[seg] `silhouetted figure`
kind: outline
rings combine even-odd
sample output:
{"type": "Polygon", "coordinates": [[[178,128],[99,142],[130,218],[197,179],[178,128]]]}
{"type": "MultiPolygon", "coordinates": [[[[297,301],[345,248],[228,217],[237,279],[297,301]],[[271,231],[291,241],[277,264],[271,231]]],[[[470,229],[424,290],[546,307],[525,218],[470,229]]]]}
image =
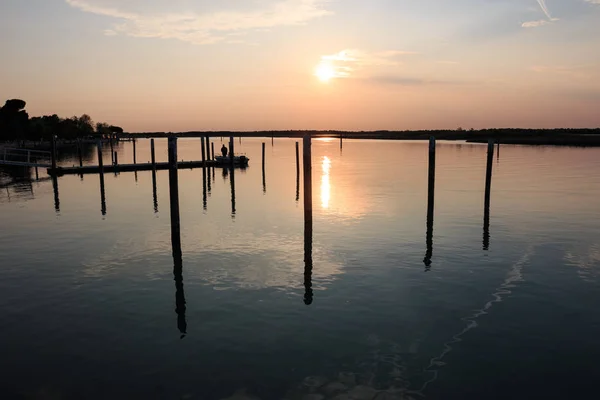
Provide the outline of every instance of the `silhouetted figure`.
{"type": "Polygon", "coordinates": [[[223,144],[221,150],[221,151],[223,157],[227,157],[228,151],[227,147],[223,144]]]}

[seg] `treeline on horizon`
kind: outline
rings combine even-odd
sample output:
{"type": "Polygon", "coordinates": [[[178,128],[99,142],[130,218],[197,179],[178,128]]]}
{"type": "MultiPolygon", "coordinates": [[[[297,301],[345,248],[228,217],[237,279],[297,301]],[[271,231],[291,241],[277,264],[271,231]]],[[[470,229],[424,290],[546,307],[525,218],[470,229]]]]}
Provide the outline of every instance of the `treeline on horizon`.
{"type": "Polygon", "coordinates": [[[0,141],[51,140],[54,135],[59,139],[68,140],[104,137],[115,134],[123,134],[123,128],[102,122],[94,123],[92,119],[89,115],[85,114],[79,117],[75,116],[68,118],[62,118],[55,114],[29,118],[28,114],[25,110],[26,102],[19,99],[9,99],[0,109],[0,141]]]}

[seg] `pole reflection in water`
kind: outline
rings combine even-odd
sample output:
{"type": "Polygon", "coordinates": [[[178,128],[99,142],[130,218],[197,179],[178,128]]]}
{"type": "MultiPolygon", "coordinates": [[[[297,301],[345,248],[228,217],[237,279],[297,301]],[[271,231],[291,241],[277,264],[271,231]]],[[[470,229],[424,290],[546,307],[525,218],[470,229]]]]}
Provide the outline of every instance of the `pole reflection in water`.
{"type": "Polygon", "coordinates": [[[153,195],[153,199],[154,213],[158,213],[158,208],[157,191],[156,172],[155,168],[152,171],[152,181],[153,195]]]}
{"type": "Polygon", "coordinates": [[[489,229],[490,225],[490,203],[491,191],[492,171],[494,151],[494,144],[491,139],[488,143],[487,163],[486,170],[486,182],[485,191],[484,212],[483,235],[483,250],[489,250],[490,240],[490,233],[489,229]]]}
{"type": "Polygon", "coordinates": [[[105,190],[104,173],[100,171],[100,181],[101,201],[101,212],[103,216],[106,215],[106,208],[107,210],[106,203],[105,190]]]}
{"type": "Polygon", "coordinates": [[[312,278],[312,271],[313,267],[312,252],[313,227],[312,214],[312,171],[311,148],[311,137],[309,133],[304,136],[303,156],[304,188],[304,276],[304,288],[305,286],[304,303],[309,306],[313,301],[312,278]]]}
{"type": "MultiPolygon", "coordinates": [[[[55,174],[52,177],[53,190],[54,194],[54,205],[56,213],[60,213],[60,202],[59,197],[58,180],[55,174]]],[[[8,191],[8,186],[7,188],[7,193],[8,191]]]]}
{"type": "Polygon", "coordinates": [[[231,196],[231,209],[232,207],[231,216],[233,220],[235,218],[236,210],[235,186],[235,174],[234,169],[232,166],[230,173],[231,196]]]}
{"type": "Polygon", "coordinates": [[[299,143],[295,142],[296,165],[296,202],[300,201],[299,200],[299,180],[300,176],[299,155],[299,143]]]}
{"type": "Polygon", "coordinates": [[[210,198],[211,190],[211,180],[210,176],[211,172],[211,168],[209,166],[207,169],[207,187],[208,195],[210,198]]]}
{"type": "Polygon", "coordinates": [[[299,188],[300,190],[299,184],[299,180],[300,176],[299,172],[297,172],[296,179],[296,197],[295,199],[297,203],[299,200],[299,188]]]}
{"type": "MultiPolygon", "coordinates": [[[[106,200],[105,196],[104,175],[103,163],[102,150],[102,142],[99,140],[97,144],[97,150],[99,170],[100,187],[101,197],[101,211],[102,215],[106,215],[106,200]]],[[[112,144],[112,139],[111,142],[112,144]]]]}
{"type": "Polygon", "coordinates": [[[262,178],[263,194],[266,194],[266,179],[265,168],[263,164],[262,173],[262,178]]]}
{"type": "Polygon", "coordinates": [[[177,326],[183,339],[187,333],[186,308],[182,271],[183,269],[180,229],[180,218],[179,207],[178,184],[177,155],[177,137],[170,137],[168,142],[169,168],[170,215],[171,219],[171,232],[172,252],[174,263],[173,269],[176,291],[176,307],[175,311],[177,315],[177,326]]]}
{"type": "Polygon", "coordinates": [[[428,198],[426,230],[426,253],[423,261],[426,268],[426,272],[430,270],[432,262],[433,246],[433,231],[435,187],[435,169],[436,159],[435,138],[430,138],[429,151],[429,160],[428,183],[428,198]]]}
{"type": "Polygon", "coordinates": [[[202,191],[203,195],[203,209],[206,210],[207,210],[207,173],[206,168],[203,167],[202,169],[203,181],[203,187],[202,191]]]}

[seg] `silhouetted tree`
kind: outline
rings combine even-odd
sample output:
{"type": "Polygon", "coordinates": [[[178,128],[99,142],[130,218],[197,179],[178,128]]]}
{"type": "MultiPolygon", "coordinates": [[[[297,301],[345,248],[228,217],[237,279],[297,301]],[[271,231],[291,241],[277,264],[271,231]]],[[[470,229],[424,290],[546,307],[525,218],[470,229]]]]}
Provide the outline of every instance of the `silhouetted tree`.
{"type": "Polygon", "coordinates": [[[110,125],[106,123],[102,122],[98,122],[96,125],[96,134],[101,137],[103,137],[107,136],[111,134],[110,125]]]}
{"type": "Polygon", "coordinates": [[[5,140],[9,140],[22,139],[26,136],[28,129],[29,116],[25,110],[26,102],[19,99],[12,99],[6,101],[4,106],[0,110],[0,139],[5,140]]]}

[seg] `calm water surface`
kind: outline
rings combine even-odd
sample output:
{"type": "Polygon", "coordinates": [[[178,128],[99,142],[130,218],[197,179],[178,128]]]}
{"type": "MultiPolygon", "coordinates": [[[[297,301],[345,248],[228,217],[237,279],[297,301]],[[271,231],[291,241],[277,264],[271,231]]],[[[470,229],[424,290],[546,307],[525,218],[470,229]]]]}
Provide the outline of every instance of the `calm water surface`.
{"type": "MultiPolygon", "coordinates": [[[[105,204],[101,200],[99,175],[60,177],[55,191],[44,173],[40,182],[27,180],[32,171],[6,170],[0,174],[0,257],[0,354],[2,398],[103,399],[220,399],[234,395],[264,399],[301,398],[312,391],[343,399],[387,398],[468,399],[595,398],[600,350],[600,202],[600,149],[503,146],[494,157],[488,244],[484,247],[484,195],[487,146],[438,142],[433,233],[430,249],[427,242],[427,142],[346,141],[342,151],[337,140],[313,140],[312,171],[313,202],[312,273],[305,274],[305,244],[302,169],[297,183],[294,143],[292,139],[236,139],[236,149],[252,159],[246,171],[179,170],[183,282],[175,281],[171,237],[168,171],[157,171],[154,199],[152,172],[105,174],[105,204]],[[262,140],[267,143],[264,180],[260,163],[262,140]]],[[[200,159],[200,139],[179,139],[179,160],[200,159]]],[[[137,142],[137,162],[150,161],[149,141],[137,142]]],[[[132,162],[132,143],[122,143],[118,148],[120,162],[132,162]]],[[[157,140],[157,160],[167,160],[167,140],[157,140]]],[[[95,149],[88,149],[86,162],[96,164],[95,149]]],[[[62,164],[71,165],[79,162],[65,153],[62,164]]]]}

